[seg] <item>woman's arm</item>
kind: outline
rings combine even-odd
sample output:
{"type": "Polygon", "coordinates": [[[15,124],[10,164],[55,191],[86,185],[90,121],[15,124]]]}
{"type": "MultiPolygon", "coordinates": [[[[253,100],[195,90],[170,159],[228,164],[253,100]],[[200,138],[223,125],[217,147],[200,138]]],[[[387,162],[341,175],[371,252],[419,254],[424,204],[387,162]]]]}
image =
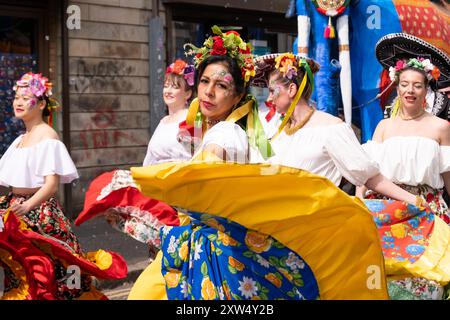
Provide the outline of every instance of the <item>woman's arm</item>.
{"type": "Polygon", "coordinates": [[[375,191],[388,197],[394,199],[407,202],[408,203],[416,205],[417,200],[416,196],[399,187],[393,183],[381,174],[377,174],[377,175],[367,180],[365,186],[370,189],[375,191]]]}
{"type": "Polygon", "coordinates": [[[361,199],[364,199],[364,196],[367,190],[368,190],[366,186],[356,186],[356,189],[355,196],[361,199]]]}
{"type": "Polygon", "coordinates": [[[56,175],[50,175],[45,177],[45,181],[43,186],[30,198],[22,203],[13,203],[11,206],[11,210],[15,213],[19,215],[23,215],[27,213],[39,205],[43,202],[47,200],[57,192],[58,188],[59,180],[59,176],[55,174],[56,175]]]}

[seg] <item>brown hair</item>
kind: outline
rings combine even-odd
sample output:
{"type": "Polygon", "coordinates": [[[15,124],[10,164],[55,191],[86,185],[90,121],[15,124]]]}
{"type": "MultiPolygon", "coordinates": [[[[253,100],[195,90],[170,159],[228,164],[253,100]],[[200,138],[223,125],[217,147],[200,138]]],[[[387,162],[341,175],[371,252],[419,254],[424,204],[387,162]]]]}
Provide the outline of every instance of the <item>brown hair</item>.
{"type": "MultiPolygon", "coordinates": [[[[277,69],[273,70],[269,75],[269,78],[274,75],[275,75],[274,81],[281,84],[286,87],[293,83],[299,88],[301,82],[304,76],[306,71],[303,67],[299,67],[297,72],[297,76],[293,77],[293,79],[289,79],[285,77],[282,72],[277,69]]],[[[302,99],[303,97],[307,102],[311,98],[312,94],[312,87],[308,78],[302,95],[302,99]]],[[[309,66],[313,75],[319,71],[320,67],[314,60],[310,59],[306,59],[309,66]]]]}
{"type": "Polygon", "coordinates": [[[181,87],[182,85],[182,83],[184,83],[184,87],[186,92],[191,91],[193,92],[193,86],[189,86],[187,82],[182,75],[177,74],[173,73],[168,73],[165,75],[164,82],[164,83],[168,82],[169,83],[176,86],[181,87]]]}

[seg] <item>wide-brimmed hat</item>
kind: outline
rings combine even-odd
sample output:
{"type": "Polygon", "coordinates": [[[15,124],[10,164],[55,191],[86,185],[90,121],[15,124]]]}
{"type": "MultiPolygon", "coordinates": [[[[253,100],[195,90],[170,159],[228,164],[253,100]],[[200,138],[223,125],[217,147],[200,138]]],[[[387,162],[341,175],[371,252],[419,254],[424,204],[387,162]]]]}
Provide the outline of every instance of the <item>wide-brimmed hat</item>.
{"type": "Polygon", "coordinates": [[[377,59],[384,68],[388,70],[390,67],[394,67],[399,59],[421,58],[428,59],[440,70],[440,77],[436,80],[431,81],[431,85],[434,90],[444,88],[450,86],[450,58],[446,53],[429,43],[419,38],[409,34],[403,33],[391,33],[383,37],[377,42],[375,51],[377,59]]]}
{"type": "MultiPolygon", "coordinates": [[[[256,72],[255,77],[251,81],[251,86],[262,87],[268,87],[268,81],[269,75],[275,68],[276,63],[275,59],[284,53],[274,53],[272,54],[268,54],[260,56],[254,57],[255,70],[256,72]]],[[[294,55],[299,62],[303,58],[307,60],[310,65],[313,63],[319,66],[317,62],[312,59],[303,57],[299,55],[294,55]]]]}

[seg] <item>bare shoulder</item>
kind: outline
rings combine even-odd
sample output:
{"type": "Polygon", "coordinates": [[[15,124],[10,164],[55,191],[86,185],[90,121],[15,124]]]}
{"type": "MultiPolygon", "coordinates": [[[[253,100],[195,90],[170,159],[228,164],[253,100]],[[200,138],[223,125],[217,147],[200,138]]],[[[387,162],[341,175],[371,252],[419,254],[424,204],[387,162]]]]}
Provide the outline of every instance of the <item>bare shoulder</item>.
{"type": "Polygon", "coordinates": [[[447,121],[443,119],[437,117],[433,117],[433,122],[435,123],[434,127],[436,127],[439,137],[441,144],[446,145],[450,145],[450,123],[447,121]]]}
{"type": "Polygon", "coordinates": [[[329,125],[338,124],[343,122],[340,118],[332,115],[328,113],[320,111],[317,110],[316,113],[317,120],[321,122],[321,124],[325,125],[329,125]]]}
{"type": "Polygon", "coordinates": [[[53,128],[46,124],[44,124],[39,127],[37,131],[40,137],[40,140],[51,139],[60,140],[58,134],[53,128]]]}
{"type": "Polygon", "coordinates": [[[387,127],[392,120],[393,119],[388,118],[386,119],[382,119],[378,124],[375,129],[372,139],[373,140],[381,143],[382,142],[384,141],[384,136],[387,127]]]}

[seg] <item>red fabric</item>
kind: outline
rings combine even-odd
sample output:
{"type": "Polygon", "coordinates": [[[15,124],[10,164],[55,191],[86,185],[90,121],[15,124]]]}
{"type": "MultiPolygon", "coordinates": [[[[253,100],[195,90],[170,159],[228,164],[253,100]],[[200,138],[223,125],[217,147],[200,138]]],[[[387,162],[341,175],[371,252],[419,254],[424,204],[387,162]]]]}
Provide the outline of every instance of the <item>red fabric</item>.
{"type": "Polygon", "coordinates": [[[13,260],[19,264],[26,276],[26,281],[29,285],[27,299],[32,300],[54,300],[58,299],[54,268],[52,258],[63,261],[65,265],[75,265],[79,267],[81,272],[87,274],[94,276],[100,279],[122,279],[126,277],[128,273],[127,265],[124,259],[119,255],[113,252],[105,251],[112,256],[112,262],[109,268],[102,270],[94,263],[82,257],[75,255],[63,245],[56,241],[32,231],[20,229],[20,221],[15,215],[11,213],[4,224],[4,229],[0,234],[0,248],[8,252],[13,260]]]}
{"type": "Polygon", "coordinates": [[[102,199],[97,200],[102,191],[107,185],[111,183],[115,171],[104,173],[93,180],[90,185],[85,197],[84,208],[75,221],[75,225],[79,225],[88,220],[105,212],[110,208],[119,207],[134,207],[140,210],[149,212],[163,224],[171,226],[179,225],[179,219],[176,210],[163,202],[144,196],[137,188],[130,186],[125,186],[122,188],[111,192],[102,199]]]}
{"type": "MultiPolygon", "coordinates": [[[[384,68],[380,75],[380,93],[384,91],[391,83],[391,81],[389,75],[389,71],[385,69],[384,68]]],[[[380,98],[380,104],[383,111],[384,111],[387,103],[388,99],[395,88],[395,85],[392,85],[380,98]]]]}
{"type": "Polygon", "coordinates": [[[266,114],[265,118],[267,122],[271,122],[269,121],[272,119],[276,112],[276,108],[274,104],[266,101],[265,103],[268,108],[270,108],[270,111],[266,114]]]}
{"type": "MultiPolygon", "coordinates": [[[[104,250],[112,256],[112,262],[108,269],[102,270],[94,263],[82,257],[75,255],[63,245],[56,241],[30,230],[23,230],[19,229],[19,220],[14,214],[10,214],[6,222],[4,231],[0,233],[0,241],[12,244],[13,252],[23,259],[32,259],[33,255],[37,257],[42,257],[38,261],[43,261],[43,257],[47,255],[45,251],[49,251],[56,258],[65,262],[69,265],[75,265],[79,267],[81,271],[89,274],[101,279],[122,279],[126,277],[128,273],[126,261],[117,253],[104,250]],[[26,250],[31,250],[28,254],[26,250]]],[[[45,267],[40,267],[37,269],[43,271],[48,270],[44,273],[53,272],[53,268],[45,264],[45,267]]]]}
{"type": "Polygon", "coordinates": [[[8,252],[13,260],[21,265],[26,276],[26,281],[29,285],[27,299],[30,300],[56,300],[56,284],[54,276],[54,270],[52,261],[47,255],[36,247],[27,236],[18,230],[19,222],[15,215],[11,214],[4,226],[3,232],[0,232],[0,248],[8,252]]]}
{"type": "Polygon", "coordinates": [[[193,125],[189,125],[185,122],[187,121],[185,120],[179,123],[179,131],[180,133],[185,132],[187,132],[191,135],[189,136],[194,136],[194,127],[193,125]]]}

